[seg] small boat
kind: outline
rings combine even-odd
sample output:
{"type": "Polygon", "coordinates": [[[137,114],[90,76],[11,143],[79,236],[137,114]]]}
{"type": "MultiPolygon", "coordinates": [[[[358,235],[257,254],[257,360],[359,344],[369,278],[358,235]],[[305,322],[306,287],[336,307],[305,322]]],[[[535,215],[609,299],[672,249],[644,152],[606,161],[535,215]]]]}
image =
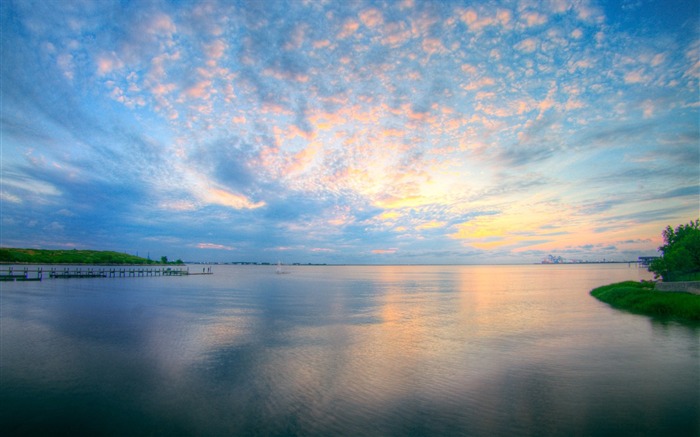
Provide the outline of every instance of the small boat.
{"type": "Polygon", "coordinates": [[[287,274],[291,272],[289,272],[283,269],[281,262],[278,261],[277,266],[275,272],[277,274],[287,274]]]}

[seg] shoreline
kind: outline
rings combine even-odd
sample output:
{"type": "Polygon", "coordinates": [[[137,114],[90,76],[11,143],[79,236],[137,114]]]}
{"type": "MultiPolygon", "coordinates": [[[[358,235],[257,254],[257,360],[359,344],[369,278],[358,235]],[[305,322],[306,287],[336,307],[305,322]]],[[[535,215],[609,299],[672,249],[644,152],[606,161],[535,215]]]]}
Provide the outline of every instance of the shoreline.
{"type": "Polygon", "coordinates": [[[625,281],[595,288],[590,291],[590,295],[616,309],[664,320],[672,320],[693,325],[700,325],[700,295],[683,291],[669,291],[657,289],[657,283],[653,281],[625,281]]]}

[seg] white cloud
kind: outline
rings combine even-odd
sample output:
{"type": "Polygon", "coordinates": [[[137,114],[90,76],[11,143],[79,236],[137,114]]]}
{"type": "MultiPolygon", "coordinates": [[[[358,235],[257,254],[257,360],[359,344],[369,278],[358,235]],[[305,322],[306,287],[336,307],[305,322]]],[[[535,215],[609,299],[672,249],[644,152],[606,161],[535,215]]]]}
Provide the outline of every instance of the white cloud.
{"type": "Polygon", "coordinates": [[[649,82],[649,77],[645,75],[642,69],[637,70],[628,72],[624,74],[624,82],[628,84],[641,84],[649,82]]]}
{"type": "Polygon", "coordinates": [[[213,243],[206,243],[202,242],[197,244],[196,243],[196,247],[200,249],[220,250],[231,251],[235,249],[231,246],[213,243]]]}

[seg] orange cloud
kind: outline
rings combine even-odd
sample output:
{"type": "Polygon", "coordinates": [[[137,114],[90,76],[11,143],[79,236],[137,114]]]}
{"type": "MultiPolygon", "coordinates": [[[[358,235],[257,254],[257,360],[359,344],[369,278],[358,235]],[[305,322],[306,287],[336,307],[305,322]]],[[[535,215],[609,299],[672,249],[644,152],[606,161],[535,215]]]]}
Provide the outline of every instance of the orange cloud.
{"type": "Polygon", "coordinates": [[[433,229],[445,227],[447,223],[443,221],[439,221],[433,220],[432,221],[416,226],[416,229],[419,230],[433,229]]]}
{"type": "Polygon", "coordinates": [[[403,208],[420,206],[432,203],[432,201],[422,196],[412,195],[413,196],[399,197],[387,196],[382,199],[375,202],[374,205],[381,208],[390,209],[398,209],[403,208]]]}
{"type": "Polygon", "coordinates": [[[236,194],[220,189],[209,189],[204,195],[204,200],[210,203],[218,204],[236,209],[256,209],[265,205],[265,202],[253,202],[244,196],[236,194]]]}
{"type": "Polygon", "coordinates": [[[283,171],[286,176],[293,173],[298,173],[304,171],[308,167],[309,167],[319,153],[321,148],[319,143],[313,143],[308,147],[300,151],[293,156],[291,165],[283,171]]]}
{"type": "Polygon", "coordinates": [[[376,254],[391,254],[396,253],[398,249],[394,248],[390,248],[388,249],[375,249],[371,251],[371,253],[376,254]]]}
{"type": "Polygon", "coordinates": [[[452,238],[466,240],[474,240],[497,237],[502,237],[506,234],[506,230],[504,226],[503,219],[491,216],[481,216],[461,224],[457,226],[457,232],[449,235],[452,238]]]}
{"type": "Polygon", "coordinates": [[[396,211],[386,211],[384,212],[378,216],[379,219],[384,220],[393,220],[400,217],[401,215],[396,211]]]}

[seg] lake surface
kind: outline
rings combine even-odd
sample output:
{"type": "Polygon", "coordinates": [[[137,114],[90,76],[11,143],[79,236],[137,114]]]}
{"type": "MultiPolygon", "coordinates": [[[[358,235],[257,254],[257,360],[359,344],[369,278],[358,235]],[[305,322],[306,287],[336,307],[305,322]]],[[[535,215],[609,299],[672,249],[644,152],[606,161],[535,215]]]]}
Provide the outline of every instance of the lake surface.
{"type": "Polygon", "coordinates": [[[591,265],[455,266],[288,266],[289,274],[276,275],[274,266],[212,266],[212,276],[87,279],[46,279],[42,282],[0,283],[0,434],[129,435],[382,435],[540,436],[657,435],[692,436],[700,435],[700,327],[663,322],[613,309],[588,295],[592,288],[614,282],[652,278],[646,270],[624,264],[591,265]]]}

